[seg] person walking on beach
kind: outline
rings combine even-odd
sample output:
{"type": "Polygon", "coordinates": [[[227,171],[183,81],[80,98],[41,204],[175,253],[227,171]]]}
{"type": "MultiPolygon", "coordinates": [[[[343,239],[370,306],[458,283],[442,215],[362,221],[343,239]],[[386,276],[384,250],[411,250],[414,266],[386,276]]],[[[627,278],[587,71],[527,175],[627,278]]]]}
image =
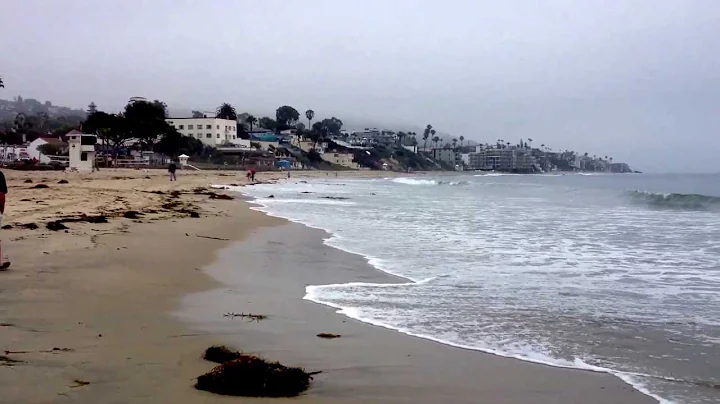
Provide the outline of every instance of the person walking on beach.
{"type": "Polygon", "coordinates": [[[256,171],[254,170],[250,170],[251,177],[251,181],[254,182],[255,182],[255,177],[256,171]]]}
{"type": "Polygon", "coordinates": [[[168,169],[170,181],[176,181],[176,175],[175,173],[177,169],[177,167],[173,161],[171,161],[168,167],[168,169]]]}
{"type": "MultiPolygon", "coordinates": [[[[3,215],[4,215],[6,195],[8,191],[6,181],[3,173],[0,170],[0,223],[1,225],[3,215]]],[[[2,251],[0,246],[0,271],[6,270],[10,265],[9,261],[3,261],[2,251]]]]}

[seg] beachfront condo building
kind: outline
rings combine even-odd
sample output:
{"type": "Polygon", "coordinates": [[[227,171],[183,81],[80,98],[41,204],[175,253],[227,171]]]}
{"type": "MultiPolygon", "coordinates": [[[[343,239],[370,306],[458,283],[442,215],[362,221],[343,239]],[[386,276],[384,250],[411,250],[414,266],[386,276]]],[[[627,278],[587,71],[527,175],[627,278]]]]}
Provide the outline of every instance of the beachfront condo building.
{"type": "Polygon", "coordinates": [[[168,124],[172,126],[180,133],[185,136],[194,137],[209,146],[217,147],[225,145],[241,145],[243,139],[238,138],[237,126],[237,122],[233,120],[215,118],[214,114],[207,113],[201,118],[170,118],[166,120],[168,124]]]}

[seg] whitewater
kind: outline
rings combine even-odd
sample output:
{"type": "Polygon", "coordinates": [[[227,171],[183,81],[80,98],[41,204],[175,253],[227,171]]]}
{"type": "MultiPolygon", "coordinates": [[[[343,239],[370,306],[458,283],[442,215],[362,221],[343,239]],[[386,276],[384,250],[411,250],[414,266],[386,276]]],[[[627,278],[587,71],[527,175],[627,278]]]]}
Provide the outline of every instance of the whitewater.
{"type": "Polygon", "coordinates": [[[647,394],[667,403],[720,403],[720,175],[471,175],[451,176],[419,176],[366,180],[294,181],[233,189],[253,197],[258,210],[329,232],[328,245],[366,257],[371,265],[408,281],[389,284],[356,283],[307,286],[306,299],[337,308],[339,313],[362,321],[455,346],[557,366],[611,372],[647,394]]]}

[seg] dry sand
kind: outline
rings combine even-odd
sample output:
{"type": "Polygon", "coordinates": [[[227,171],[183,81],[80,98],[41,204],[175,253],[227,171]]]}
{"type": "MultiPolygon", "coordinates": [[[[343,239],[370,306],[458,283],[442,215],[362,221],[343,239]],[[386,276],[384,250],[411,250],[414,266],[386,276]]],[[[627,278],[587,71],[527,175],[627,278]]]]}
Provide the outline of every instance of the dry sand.
{"type": "MultiPolygon", "coordinates": [[[[244,399],[217,396],[192,389],[194,378],[213,367],[199,357],[209,344],[228,341],[238,348],[323,372],[308,393],[298,401],[329,402],[604,403],[637,403],[654,402],[610,375],[558,369],[461,350],[355,322],[333,313],[329,308],[301,300],[305,285],[353,280],[389,281],[388,277],[370,268],[362,259],[321,245],[321,233],[252,211],[240,200],[211,200],[208,194],[194,194],[192,189],[215,183],[245,183],[243,173],[182,173],[173,184],[160,171],[110,170],[88,175],[57,173],[4,171],[10,187],[4,223],[15,227],[1,231],[3,250],[13,263],[9,271],[0,273],[0,352],[0,381],[0,403],[198,403],[249,402],[244,399]],[[66,223],[68,231],[47,231],[45,224],[69,215],[76,218],[83,214],[110,216],[109,223],[66,223]],[[256,324],[221,317],[224,311],[258,311],[271,317],[256,324]],[[215,260],[217,251],[231,242],[197,236],[246,241],[224,251],[209,271],[228,284],[210,278],[200,269],[215,260]],[[344,337],[332,341],[315,338],[317,332],[338,332],[344,337]],[[121,217],[127,210],[145,212],[138,221],[121,217]],[[37,230],[19,229],[17,224],[37,223],[37,230]],[[171,312],[197,322],[189,324],[178,320],[171,312]],[[181,310],[180,301],[187,293],[209,291],[186,297],[181,310]],[[50,188],[32,188],[42,182],[50,188]],[[200,218],[190,218],[190,212],[197,212],[200,218]]],[[[281,174],[259,174],[260,181],[276,180],[281,174]]],[[[294,173],[293,177],[326,175],[322,173],[294,173]]]]}

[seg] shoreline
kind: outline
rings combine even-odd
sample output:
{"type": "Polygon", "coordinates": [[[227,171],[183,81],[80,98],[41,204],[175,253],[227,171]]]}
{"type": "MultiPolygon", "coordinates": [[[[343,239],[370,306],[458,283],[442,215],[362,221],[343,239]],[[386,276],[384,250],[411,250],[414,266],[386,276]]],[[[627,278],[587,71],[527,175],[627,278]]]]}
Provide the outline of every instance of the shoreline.
{"type": "MultiPolygon", "coordinates": [[[[68,223],[68,232],[12,228],[2,232],[4,247],[14,261],[10,271],[0,274],[0,347],[13,362],[0,364],[0,403],[84,402],[141,403],[219,403],[234,399],[194,390],[194,378],[214,367],[200,358],[205,347],[232,339],[242,349],[313,370],[321,370],[307,394],[293,400],[320,402],[475,402],[479,399],[502,403],[549,402],[588,402],[588,395],[600,402],[650,403],[648,398],[610,375],[547,367],[481,353],[467,355],[467,351],[338,316],[331,307],[303,300],[307,284],[344,283],[351,279],[374,282],[392,279],[357,256],[323,244],[322,233],[251,209],[247,202],[215,200],[190,192],[194,187],[233,181],[245,183],[237,173],[181,173],[176,183],[168,183],[164,172],[117,170],[86,176],[49,173],[6,173],[10,187],[7,223],[53,220],[68,214],[118,213],[131,208],[147,213],[139,221],[113,216],[108,223],[68,223]],[[243,265],[243,271],[230,271],[241,278],[231,305],[211,309],[205,319],[227,329],[208,332],[198,324],[178,321],[178,305],[193,293],[228,292],[228,286],[199,269],[215,267],[235,251],[247,252],[233,259],[233,265],[243,265]],[[247,324],[221,317],[226,311],[273,311],[268,320],[247,324]],[[200,218],[187,218],[187,214],[161,208],[171,190],[183,190],[176,202],[200,212],[200,218]],[[27,177],[50,184],[50,189],[38,191],[22,183],[27,177]],[[336,340],[322,340],[314,334],[335,331],[344,336],[336,340]],[[53,185],[61,178],[70,180],[70,188],[53,185]],[[47,204],[34,203],[40,194],[47,204]]],[[[304,178],[324,178],[323,173],[305,173],[304,178]]],[[[268,401],[241,398],[242,402],[268,401]]],[[[269,176],[260,180],[283,180],[269,176]]]]}
{"type": "MultiPolygon", "coordinates": [[[[459,347],[426,337],[409,334],[386,326],[371,323],[337,311],[336,307],[309,299],[307,290],[312,286],[351,282],[396,283],[405,279],[385,272],[371,265],[365,256],[325,244],[331,232],[281,218],[286,224],[258,231],[255,239],[246,239],[226,248],[215,263],[207,268],[208,274],[226,286],[221,289],[194,294],[183,299],[186,306],[189,300],[194,310],[183,310],[179,317],[184,321],[189,321],[194,329],[209,330],[220,335],[222,340],[235,348],[266,356],[287,364],[325,372],[316,377],[317,391],[313,386],[301,399],[306,397],[314,402],[346,402],[337,398],[343,394],[335,388],[349,382],[344,375],[334,379],[326,375],[327,367],[339,366],[337,362],[326,358],[329,343],[339,345],[346,341],[352,341],[344,349],[362,354],[366,359],[349,356],[347,352],[337,353],[343,368],[350,373],[359,360],[364,368],[377,369],[382,378],[365,378],[361,381],[370,389],[383,391],[405,384],[404,394],[383,395],[383,402],[436,402],[450,398],[448,402],[476,402],[478,392],[457,395],[442,386],[458,383],[445,377],[435,383],[443,395],[433,397],[428,390],[419,395],[411,392],[423,389],[421,376],[411,377],[386,374],[381,369],[394,365],[383,362],[393,353],[384,348],[390,343],[399,349],[414,346],[407,356],[417,358],[432,350],[434,359],[429,366],[448,367],[441,374],[452,374],[454,378],[465,378],[465,389],[472,390],[477,381],[472,381],[462,374],[452,373],[456,361],[469,362],[461,367],[472,367],[486,374],[496,367],[513,367],[506,377],[527,379],[522,384],[533,391],[550,388],[553,399],[535,397],[515,385],[492,395],[492,402],[595,402],[584,395],[600,393],[609,395],[596,402],[650,403],[658,401],[611,373],[590,369],[566,368],[503,356],[467,347],[459,347]],[[292,265],[274,261],[276,276],[266,279],[254,269],[243,267],[244,276],[233,274],[231,262],[241,255],[255,265],[267,268],[268,264],[261,255],[272,255],[262,244],[279,244],[292,250],[291,254],[299,254],[291,244],[296,241],[313,254],[332,261],[328,256],[336,257],[334,264],[342,267],[340,273],[330,272],[327,268],[303,269],[303,280],[294,279],[289,270],[298,271],[297,262],[312,262],[311,258],[296,257],[292,265]],[[267,315],[268,319],[258,324],[240,324],[219,320],[206,320],[213,315],[207,309],[211,306],[215,312],[229,311],[216,306],[229,307],[234,292],[243,290],[242,297],[234,296],[246,304],[233,311],[267,315]],[[271,288],[273,297],[259,296],[250,290],[265,290],[269,282],[280,282],[284,285],[271,288]],[[321,332],[339,333],[344,336],[335,341],[323,341],[313,336],[321,332]],[[288,338],[276,335],[305,331],[305,335],[288,338]],[[578,380],[573,388],[566,385],[567,378],[578,380]],[[357,339],[370,339],[370,345],[357,343],[357,339]],[[300,328],[299,317],[307,324],[300,328]],[[538,379],[543,379],[542,385],[534,385],[538,379]],[[284,322],[280,326],[270,322],[284,322]]],[[[409,361],[396,356],[402,366],[422,373],[427,358],[409,361]]],[[[354,385],[355,396],[349,402],[378,399],[354,385]]],[[[481,386],[481,391],[502,389],[503,381],[494,380],[491,386],[481,386]]],[[[256,210],[257,202],[247,201],[249,209],[256,210]]]]}

